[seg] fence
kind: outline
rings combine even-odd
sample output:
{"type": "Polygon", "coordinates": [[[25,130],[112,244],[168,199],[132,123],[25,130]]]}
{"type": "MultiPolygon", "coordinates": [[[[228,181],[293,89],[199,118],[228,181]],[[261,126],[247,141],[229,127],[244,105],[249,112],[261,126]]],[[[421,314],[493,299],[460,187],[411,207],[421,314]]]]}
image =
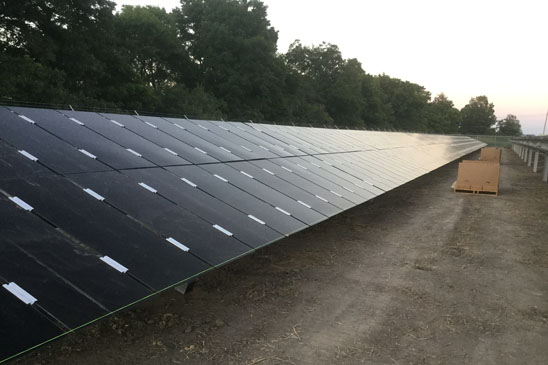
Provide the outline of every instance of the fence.
{"type": "Polygon", "coordinates": [[[506,147],[510,147],[512,146],[511,139],[516,137],[508,136],[486,135],[469,135],[467,136],[478,140],[485,143],[489,146],[494,147],[499,147],[503,148],[506,147]]]}

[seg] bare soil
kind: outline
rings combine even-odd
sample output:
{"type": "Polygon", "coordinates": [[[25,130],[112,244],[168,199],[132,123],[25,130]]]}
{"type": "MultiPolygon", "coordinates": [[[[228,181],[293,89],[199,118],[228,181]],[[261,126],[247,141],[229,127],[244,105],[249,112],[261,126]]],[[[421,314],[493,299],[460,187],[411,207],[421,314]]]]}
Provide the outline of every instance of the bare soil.
{"type": "Polygon", "coordinates": [[[192,291],[184,295],[171,290],[14,360],[18,364],[355,364],[363,363],[466,364],[548,364],[548,186],[508,149],[503,152],[501,194],[497,197],[453,193],[450,187],[456,178],[457,166],[453,163],[369,202],[200,278],[192,291]]]}

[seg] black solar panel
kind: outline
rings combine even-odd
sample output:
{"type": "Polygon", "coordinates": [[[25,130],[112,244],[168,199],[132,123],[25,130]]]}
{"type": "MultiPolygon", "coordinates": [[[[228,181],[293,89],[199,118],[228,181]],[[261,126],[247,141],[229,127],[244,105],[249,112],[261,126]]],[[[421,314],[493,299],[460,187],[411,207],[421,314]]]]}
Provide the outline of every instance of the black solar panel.
{"type": "Polygon", "coordinates": [[[0,107],[0,340],[0,361],[61,335],[167,288],[192,279],[205,272],[371,199],[483,146],[480,142],[464,137],[307,128],[245,123],[209,121],[13,107],[0,107]]]}

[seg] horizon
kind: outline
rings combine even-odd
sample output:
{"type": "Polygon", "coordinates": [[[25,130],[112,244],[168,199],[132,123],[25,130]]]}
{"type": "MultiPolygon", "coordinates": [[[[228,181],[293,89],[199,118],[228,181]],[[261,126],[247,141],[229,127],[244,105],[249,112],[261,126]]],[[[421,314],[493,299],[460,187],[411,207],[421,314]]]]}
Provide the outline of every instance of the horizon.
{"type": "MultiPolygon", "coordinates": [[[[271,24],[278,32],[278,53],[285,53],[292,42],[298,39],[306,46],[318,45],[324,42],[338,45],[344,58],[357,58],[365,72],[375,75],[382,74],[419,84],[432,94],[432,98],[443,92],[460,109],[474,97],[485,94],[494,105],[497,119],[502,119],[512,113],[520,120],[524,134],[541,134],[548,109],[548,72],[544,72],[544,58],[548,53],[543,47],[543,17],[545,6],[538,1],[526,0],[518,5],[507,1],[486,1],[479,3],[468,0],[453,4],[442,4],[429,0],[423,0],[411,3],[401,0],[390,2],[367,2],[351,0],[340,0],[335,7],[332,2],[324,0],[262,0],[268,7],[267,14],[271,24]],[[538,57],[524,57],[538,49],[538,57]],[[385,14],[385,16],[371,16],[367,14],[385,14]]],[[[117,4],[118,12],[123,5],[150,5],[162,7],[169,11],[181,4],[176,0],[120,0],[117,4]]]]}

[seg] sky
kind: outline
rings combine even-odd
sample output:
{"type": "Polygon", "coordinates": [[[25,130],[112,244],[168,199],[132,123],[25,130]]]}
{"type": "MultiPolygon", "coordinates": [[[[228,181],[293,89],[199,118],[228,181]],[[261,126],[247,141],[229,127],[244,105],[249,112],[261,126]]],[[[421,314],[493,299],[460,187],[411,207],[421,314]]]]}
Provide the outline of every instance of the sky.
{"type": "MultiPolygon", "coordinates": [[[[385,74],[422,85],[434,96],[442,92],[448,96],[460,110],[473,97],[486,94],[495,107],[496,115],[500,120],[508,114],[515,114],[521,122],[524,134],[541,134],[548,109],[548,0],[497,0],[461,0],[457,1],[427,0],[262,0],[268,7],[268,17],[272,25],[278,32],[278,51],[284,53],[292,42],[298,38],[304,45],[317,45],[324,41],[339,46],[344,58],[357,58],[368,74],[385,74]]],[[[114,0],[120,5],[156,5],[170,10],[179,5],[179,0],[114,0]]]]}

